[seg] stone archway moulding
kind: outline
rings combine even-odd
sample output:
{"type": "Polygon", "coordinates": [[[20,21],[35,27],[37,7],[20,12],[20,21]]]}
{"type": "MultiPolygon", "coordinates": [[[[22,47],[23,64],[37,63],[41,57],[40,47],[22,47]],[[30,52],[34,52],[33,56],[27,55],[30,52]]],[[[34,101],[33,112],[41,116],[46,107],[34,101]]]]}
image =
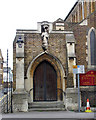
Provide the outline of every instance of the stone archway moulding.
{"type": "Polygon", "coordinates": [[[33,89],[32,91],[33,85],[33,80],[34,72],[36,68],[42,61],[46,60],[47,61],[53,66],[57,73],[57,84],[58,92],[58,96],[57,97],[59,101],[60,99],[60,93],[59,95],[60,90],[58,89],[63,89],[61,90],[65,91],[65,81],[64,76],[65,78],[65,73],[62,65],[58,58],[57,58],[54,56],[46,52],[44,52],[40,54],[33,59],[29,65],[28,69],[27,70],[27,79],[25,79],[25,88],[27,92],[30,91],[31,88],[30,96],[30,100],[28,101],[32,102],[33,100],[33,89]]]}

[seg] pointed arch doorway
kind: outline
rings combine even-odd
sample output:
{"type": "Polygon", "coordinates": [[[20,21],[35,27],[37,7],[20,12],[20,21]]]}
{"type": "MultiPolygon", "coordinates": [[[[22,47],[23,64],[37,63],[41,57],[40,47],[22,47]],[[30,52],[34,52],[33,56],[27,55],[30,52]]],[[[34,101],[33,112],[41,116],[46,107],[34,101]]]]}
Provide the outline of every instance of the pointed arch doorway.
{"type": "Polygon", "coordinates": [[[33,101],[57,101],[57,74],[54,68],[50,63],[45,60],[41,62],[36,68],[34,72],[33,79],[33,101]]]}

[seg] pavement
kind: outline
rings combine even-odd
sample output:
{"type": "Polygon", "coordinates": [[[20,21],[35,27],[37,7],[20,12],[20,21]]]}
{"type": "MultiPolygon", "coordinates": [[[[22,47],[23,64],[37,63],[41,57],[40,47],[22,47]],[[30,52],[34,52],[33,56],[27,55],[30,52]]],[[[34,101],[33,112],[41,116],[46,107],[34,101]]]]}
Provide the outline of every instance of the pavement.
{"type": "Polygon", "coordinates": [[[0,113],[0,120],[2,119],[2,115],[0,113]]]}
{"type": "Polygon", "coordinates": [[[0,92],[0,97],[1,99],[4,95],[1,90],[0,92]]]}
{"type": "Polygon", "coordinates": [[[80,112],[81,113],[76,112],[66,111],[47,111],[49,112],[45,111],[47,112],[42,111],[44,112],[40,111],[42,112],[33,111],[31,112],[25,112],[27,113],[22,112],[16,113],[2,114],[2,120],[18,120],[16,119],[24,120],[22,119],[26,120],[30,118],[32,119],[33,118],[37,118],[37,120],[41,120],[39,119],[41,118],[45,120],[47,119],[47,120],[51,118],[51,119],[55,118],[57,120],[61,119],[68,120],[72,119],[75,120],[92,120],[96,119],[96,113],[92,113],[94,112],[90,113],[80,112]]]}

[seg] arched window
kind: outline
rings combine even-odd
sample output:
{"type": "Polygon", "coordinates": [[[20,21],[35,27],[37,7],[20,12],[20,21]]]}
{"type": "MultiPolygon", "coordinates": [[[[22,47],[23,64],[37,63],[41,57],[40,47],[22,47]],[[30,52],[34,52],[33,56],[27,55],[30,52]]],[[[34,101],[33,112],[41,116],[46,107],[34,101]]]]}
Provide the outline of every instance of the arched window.
{"type": "Polygon", "coordinates": [[[88,37],[88,65],[90,69],[96,69],[96,31],[93,27],[89,30],[88,37]]]}
{"type": "Polygon", "coordinates": [[[91,0],[91,12],[92,14],[95,10],[95,1],[93,0],[91,0]]]}
{"type": "Polygon", "coordinates": [[[88,10],[87,6],[87,2],[84,2],[84,18],[88,17],[87,16],[87,8],[88,10]]]}
{"type": "Polygon", "coordinates": [[[93,29],[90,34],[90,46],[91,58],[91,65],[96,65],[96,42],[95,31],[93,29]]]}
{"type": "Polygon", "coordinates": [[[80,19],[78,20],[82,21],[82,17],[83,19],[82,14],[82,4],[80,2],[79,7],[79,11],[80,19]]]}

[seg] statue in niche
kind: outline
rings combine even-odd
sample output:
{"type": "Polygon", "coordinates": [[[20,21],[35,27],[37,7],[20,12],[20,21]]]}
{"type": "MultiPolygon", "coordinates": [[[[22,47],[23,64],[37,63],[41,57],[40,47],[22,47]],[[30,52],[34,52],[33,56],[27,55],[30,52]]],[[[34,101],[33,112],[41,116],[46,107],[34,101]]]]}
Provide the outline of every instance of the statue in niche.
{"type": "Polygon", "coordinates": [[[45,52],[48,48],[48,37],[49,39],[48,30],[48,26],[42,26],[42,35],[41,33],[42,41],[42,47],[45,52]]]}

